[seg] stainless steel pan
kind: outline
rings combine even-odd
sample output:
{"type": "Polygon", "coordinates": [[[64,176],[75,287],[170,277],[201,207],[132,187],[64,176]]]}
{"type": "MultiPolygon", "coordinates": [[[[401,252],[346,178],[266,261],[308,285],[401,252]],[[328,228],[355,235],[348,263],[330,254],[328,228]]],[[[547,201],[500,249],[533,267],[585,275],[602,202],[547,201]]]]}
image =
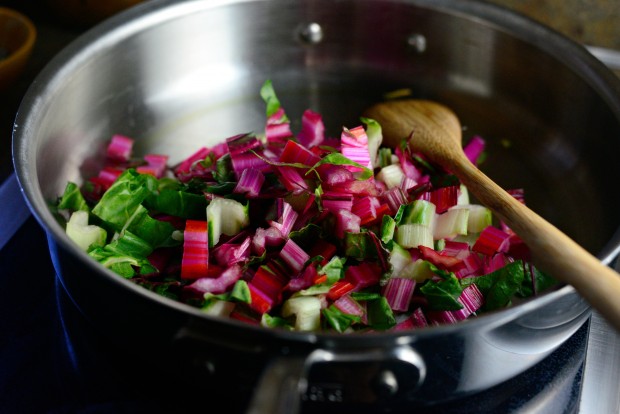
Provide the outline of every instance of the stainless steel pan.
{"type": "Polygon", "coordinates": [[[453,108],[466,128],[464,137],[479,134],[488,139],[490,156],[484,167],[486,173],[506,188],[524,187],[530,206],[608,264],[614,259],[620,245],[615,233],[620,224],[620,195],[609,183],[620,174],[620,85],[615,76],[585,49],[557,33],[505,9],[473,0],[388,0],[152,1],[142,4],[96,26],[59,54],[32,84],[17,114],[14,136],[14,160],[19,183],[33,213],[49,235],[50,249],[60,280],[75,303],[100,331],[129,349],[148,343],[153,352],[166,355],[174,371],[192,371],[206,380],[226,381],[242,375],[257,389],[250,403],[255,411],[276,412],[283,405],[292,413],[297,403],[388,408],[408,404],[427,404],[476,392],[509,379],[540,361],[572,335],[589,317],[590,309],[571,287],[561,286],[546,295],[463,323],[414,331],[357,336],[282,332],[214,318],[143,289],[99,266],[71,243],[48,209],[48,203],[61,193],[67,180],[79,181],[97,171],[103,144],[114,132],[136,137],[139,152],[168,152],[173,164],[201,145],[209,145],[237,133],[264,127],[264,106],[258,94],[261,83],[270,78],[296,129],[303,109],[310,108],[324,115],[328,133],[337,134],[342,125],[357,125],[362,110],[394,89],[409,88],[414,96],[438,100],[453,108]],[[244,372],[227,373],[226,360],[243,360],[244,372]]]}

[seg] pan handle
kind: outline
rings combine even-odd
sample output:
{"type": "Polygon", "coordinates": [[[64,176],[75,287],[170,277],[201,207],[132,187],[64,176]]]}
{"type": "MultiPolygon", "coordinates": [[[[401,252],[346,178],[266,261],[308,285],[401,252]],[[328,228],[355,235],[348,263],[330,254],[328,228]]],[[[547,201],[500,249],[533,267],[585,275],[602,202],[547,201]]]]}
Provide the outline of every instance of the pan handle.
{"type": "Polygon", "coordinates": [[[8,243],[13,236],[30,216],[30,211],[26,203],[14,172],[0,185],[0,200],[3,200],[0,204],[0,250],[8,243]]]}
{"type": "Polygon", "coordinates": [[[301,396],[306,392],[307,382],[304,375],[305,367],[305,360],[302,358],[288,357],[281,357],[275,359],[267,366],[260,379],[255,390],[246,414],[282,414],[286,413],[291,414],[296,414],[300,412],[301,396]]]}
{"type": "Polygon", "coordinates": [[[363,403],[367,405],[384,405],[418,389],[426,378],[426,366],[420,355],[407,344],[386,349],[375,349],[359,351],[341,351],[317,349],[306,356],[283,356],[274,358],[266,368],[258,382],[246,414],[296,414],[300,412],[302,401],[337,405],[348,403],[363,403]],[[339,384],[338,376],[343,383],[339,384]],[[346,378],[342,380],[343,372],[346,378]]]}

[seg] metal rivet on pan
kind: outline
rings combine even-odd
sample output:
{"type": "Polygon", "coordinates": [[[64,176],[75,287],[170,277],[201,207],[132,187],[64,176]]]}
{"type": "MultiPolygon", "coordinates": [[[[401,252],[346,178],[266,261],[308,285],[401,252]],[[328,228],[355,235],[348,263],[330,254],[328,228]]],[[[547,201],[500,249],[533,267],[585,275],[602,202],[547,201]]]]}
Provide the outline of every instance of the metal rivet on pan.
{"type": "Polygon", "coordinates": [[[382,398],[390,397],[396,394],[399,388],[397,379],[395,375],[392,371],[388,370],[382,370],[374,379],[372,385],[375,392],[382,398]]]}
{"type": "Polygon", "coordinates": [[[409,36],[407,40],[407,44],[414,50],[419,53],[422,53],[426,51],[427,43],[426,37],[423,35],[418,33],[414,33],[409,36]]]}
{"type": "Polygon", "coordinates": [[[304,43],[309,44],[318,44],[323,38],[323,30],[321,26],[315,22],[311,22],[313,23],[303,24],[299,26],[297,31],[299,39],[304,43]]]}

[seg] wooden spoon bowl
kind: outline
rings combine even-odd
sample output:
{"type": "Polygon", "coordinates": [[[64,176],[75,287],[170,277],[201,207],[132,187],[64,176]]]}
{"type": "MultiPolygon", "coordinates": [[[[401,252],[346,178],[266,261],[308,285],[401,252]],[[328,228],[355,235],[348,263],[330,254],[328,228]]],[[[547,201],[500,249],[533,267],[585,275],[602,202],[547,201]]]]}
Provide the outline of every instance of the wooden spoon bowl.
{"type": "Polygon", "coordinates": [[[431,101],[410,99],[390,101],[376,104],[368,109],[363,115],[381,123],[384,143],[393,147],[397,145],[404,139],[408,139],[410,149],[421,153],[455,175],[481,203],[490,209],[514,231],[518,234],[531,250],[534,264],[560,281],[570,285],[620,333],[620,275],[591,254],[554,226],[509,194],[472,164],[462,151],[462,135],[460,121],[453,111],[441,104],[431,101]]]}

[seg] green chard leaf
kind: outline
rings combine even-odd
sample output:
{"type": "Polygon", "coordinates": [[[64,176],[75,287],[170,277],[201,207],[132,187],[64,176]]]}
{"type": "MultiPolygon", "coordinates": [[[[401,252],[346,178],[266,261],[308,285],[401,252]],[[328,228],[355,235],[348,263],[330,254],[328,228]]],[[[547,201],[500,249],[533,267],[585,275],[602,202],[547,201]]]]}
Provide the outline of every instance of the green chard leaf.
{"type": "Polygon", "coordinates": [[[83,196],[78,185],[72,182],[68,182],[64,192],[58,204],[58,209],[62,210],[64,209],[72,211],[90,211],[86,201],[83,196]]]}
{"type": "Polygon", "coordinates": [[[348,329],[353,323],[358,323],[362,320],[359,316],[347,314],[339,310],[336,306],[332,304],[329,307],[322,310],[323,315],[327,324],[337,331],[337,332],[342,333],[348,329]]]}
{"type": "Polygon", "coordinates": [[[345,244],[345,255],[360,260],[373,259],[378,257],[377,249],[371,237],[373,237],[367,232],[363,232],[353,233],[349,232],[345,234],[344,246],[345,244]]]}
{"type": "Polygon", "coordinates": [[[128,220],[126,229],[137,235],[155,248],[165,246],[171,246],[179,243],[171,239],[172,234],[175,229],[170,223],[158,220],[150,216],[148,211],[143,205],[138,205],[132,217],[128,220]]]}
{"type": "Polygon", "coordinates": [[[558,283],[557,279],[541,271],[532,265],[526,265],[529,271],[525,272],[523,282],[520,288],[516,293],[517,296],[525,298],[530,297],[537,293],[545,291],[558,283]]]}
{"type": "MultiPolygon", "coordinates": [[[[262,86],[260,90],[260,95],[266,104],[266,113],[267,117],[271,116],[277,112],[281,108],[281,104],[276,94],[271,80],[266,80],[262,86]]],[[[283,122],[288,122],[288,118],[284,114],[280,121],[283,122]]]]}
{"type": "Polygon", "coordinates": [[[204,195],[195,194],[184,191],[169,189],[163,189],[157,194],[153,194],[146,199],[144,205],[149,209],[163,213],[187,219],[200,219],[204,220],[206,216],[206,207],[208,203],[204,195]]]}
{"type": "Polygon", "coordinates": [[[378,299],[367,302],[367,308],[369,325],[372,329],[381,330],[386,330],[391,328],[396,325],[396,320],[392,310],[386,298],[382,296],[378,299]]]}
{"type": "Polygon", "coordinates": [[[463,305],[458,301],[463,289],[455,275],[451,273],[449,276],[440,281],[427,281],[420,289],[427,299],[429,309],[442,311],[449,310],[458,310],[463,308],[463,305]]]}
{"type": "Polygon", "coordinates": [[[380,228],[381,236],[381,241],[386,244],[387,244],[393,240],[396,227],[396,222],[393,218],[386,214],[382,217],[381,230],[380,228]]]}
{"type": "Polygon", "coordinates": [[[344,266],[347,258],[339,258],[338,256],[334,256],[331,260],[318,270],[318,274],[327,276],[327,283],[331,285],[337,281],[344,278],[344,266]]]}
{"type": "Polygon", "coordinates": [[[131,278],[137,275],[138,271],[135,269],[140,269],[140,274],[146,274],[153,273],[157,271],[150,263],[147,259],[128,255],[120,254],[116,252],[107,250],[104,248],[96,248],[91,250],[88,254],[104,266],[116,273],[125,278],[131,278]]]}
{"type": "Polygon", "coordinates": [[[293,331],[294,328],[287,319],[275,316],[272,316],[267,313],[263,313],[261,320],[261,326],[272,328],[281,328],[286,330],[293,331]]]}
{"type": "Polygon", "coordinates": [[[320,237],[322,233],[322,228],[314,223],[310,223],[302,228],[294,230],[289,233],[289,238],[291,239],[303,249],[310,249],[316,242],[320,237]]]}
{"type": "Polygon", "coordinates": [[[519,260],[508,264],[502,268],[486,275],[475,277],[461,279],[461,283],[464,287],[473,283],[475,283],[485,298],[485,303],[481,310],[488,311],[504,308],[510,304],[513,297],[521,288],[525,277],[523,261],[519,260]]]}
{"type": "Polygon", "coordinates": [[[250,290],[246,281],[244,280],[238,280],[234,285],[231,291],[229,300],[237,302],[247,303],[251,303],[251,295],[250,290]]]}
{"type": "Polygon", "coordinates": [[[157,186],[157,179],[148,174],[138,174],[135,169],[128,169],[122,173],[107,191],[103,195],[101,199],[93,208],[92,213],[98,217],[116,231],[120,232],[135,213],[138,208],[145,199],[156,192],[157,186]]]}
{"type": "Polygon", "coordinates": [[[355,291],[350,293],[351,298],[352,298],[358,301],[373,301],[378,299],[383,296],[379,293],[375,292],[363,291],[355,291]]]}
{"type": "Polygon", "coordinates": [[[113,254],[129,256],[139,258],[146,258],[153,250],[152,246],[142,239],[129,231],[125,231],[120,237],[105,246],[103,249],[113,254]]]}
{"type": "Polygon", "coordinates": [[[216,160],[216,167],[213,173],[215,180],[220,184],[227,184],[236,181],[236,177],[232,163],[232,159],[229,153],[227,153],[216,160]]]}

